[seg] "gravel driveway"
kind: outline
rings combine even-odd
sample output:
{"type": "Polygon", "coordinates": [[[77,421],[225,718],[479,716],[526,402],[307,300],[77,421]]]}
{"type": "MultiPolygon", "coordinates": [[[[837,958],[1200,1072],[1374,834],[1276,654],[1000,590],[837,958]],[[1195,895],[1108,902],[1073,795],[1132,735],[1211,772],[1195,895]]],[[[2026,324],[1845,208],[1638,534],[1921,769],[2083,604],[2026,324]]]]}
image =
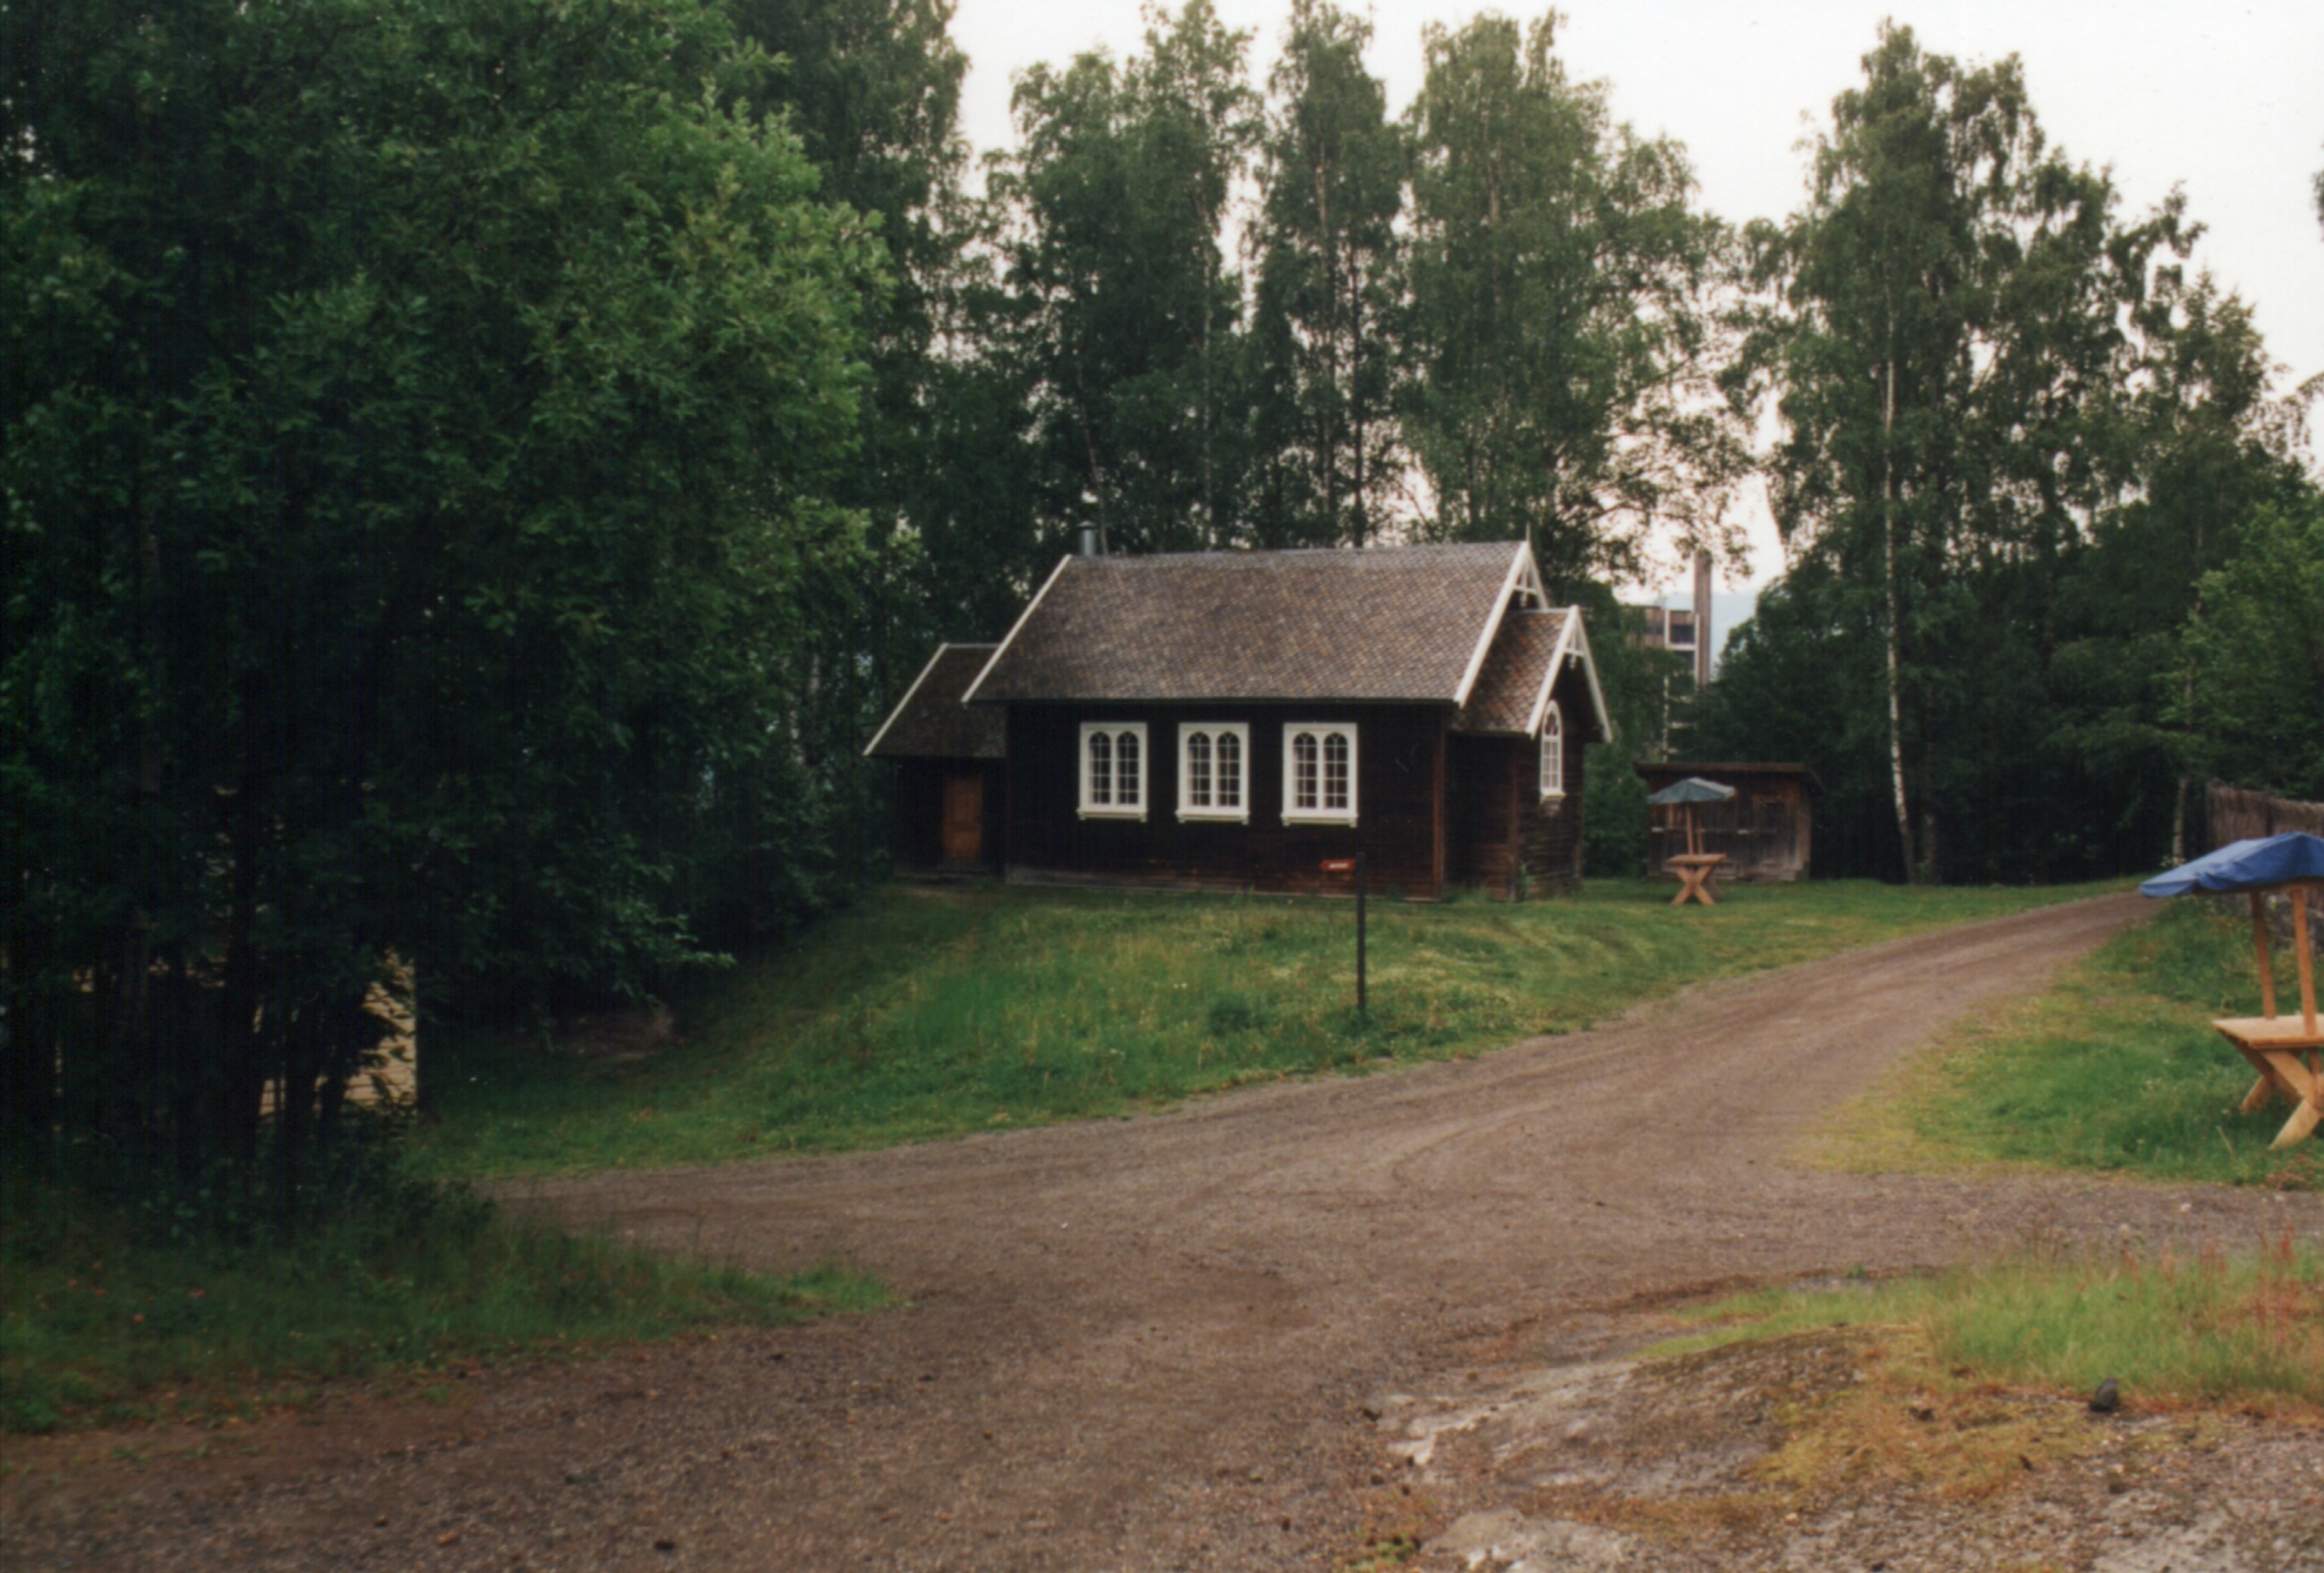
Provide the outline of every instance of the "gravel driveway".
{"type": "Polygon", "coordinates": [[[86,1438],[12,1445],[5,1559],[24,1567],[1258,1569],[1333,1566],[1379,1455],[1365,1398],[1472,1362],[1508,1361],[1623,1300],[1775,1274],[1934,1265],[2028,1233],[2201,1235],[2246,1245],[2264,1225],[2324,1236],[2318,1198],[2078,1182],[1848,1176],[1794,1171],[1778,1155],[1803,1127],[1947,1023],[1994,997],[2028,990],[2143,911],[2135,897],[2110,897],[1918,937],[1689,993],[1592,1032],[1530,1041],[1473,1062],[1244,1090],[1162,1114],[821,1158],[556,1182],[519,1194],[572,1220],[782,1270],[835,1256],[882,1276],[913,1302],[908,1310],[778,1331],[741,1333],[590,1364],[476,1374],[441,1405],[341,1394],[305,1419],[271,1421],[199,1458],[160,1437],[142,1464],[71,1463],[104,1450],[86,1438]]]}

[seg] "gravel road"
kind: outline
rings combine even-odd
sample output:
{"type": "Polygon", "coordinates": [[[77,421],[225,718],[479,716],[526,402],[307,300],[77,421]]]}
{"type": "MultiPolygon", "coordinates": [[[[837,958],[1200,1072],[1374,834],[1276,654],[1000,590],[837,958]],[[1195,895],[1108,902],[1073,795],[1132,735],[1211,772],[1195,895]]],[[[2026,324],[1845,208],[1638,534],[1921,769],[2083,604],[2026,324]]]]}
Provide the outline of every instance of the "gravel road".
{"type": "Polygon", "coordinates": [[[304,1419],[266,1422],[197,1458],[188,1439],[152,1438],[143,1463],[79,1462],[105,1450],[84,1437],[11,1447],[5,1559],[29,1567],[1257,1569],[1334,1566],[1378,1447],[1360,1405],[1381,1389],[1554,1341],[1572,1319],[1624,1301],[1769,1274],[1936,1265],[2034,1233],[2253,1239],[2264,1226],[2324,1237],[2319,1199],[2087,1182],[1867,1177],[1798,1172],[1779,1156],[1803,1127],[1947,1023],[1996,997],[2026,991],[2142,912],[2135,897],[2112,897],[1945,931],[1688,993],[1591,1032],[1533,1040],[1469,1062],[1250,1089],[1155,1115],[853,1154],[659,1173],[613,1173],[526,1188],[512,1199],[580,1223],[781,1270],[836,1257],[881,1276],[911,1300],[908,1310],[577,1364],[474,1375],[443,1404],[340,1394],[304,1419]]]}

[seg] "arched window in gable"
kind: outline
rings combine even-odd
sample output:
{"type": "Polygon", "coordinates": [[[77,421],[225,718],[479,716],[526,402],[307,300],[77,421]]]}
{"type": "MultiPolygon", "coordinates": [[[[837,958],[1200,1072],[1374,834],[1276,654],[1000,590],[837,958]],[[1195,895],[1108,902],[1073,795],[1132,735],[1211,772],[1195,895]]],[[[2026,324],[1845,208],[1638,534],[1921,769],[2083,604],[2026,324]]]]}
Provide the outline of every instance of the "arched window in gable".
{"type": "Polygon", "coordinates": [[[1562,710],[1554,700],[1547,707],[1540,740],[1540,795],[1543,799],[1562,798],[1565,792],[1565,759],[1562,710]]]}

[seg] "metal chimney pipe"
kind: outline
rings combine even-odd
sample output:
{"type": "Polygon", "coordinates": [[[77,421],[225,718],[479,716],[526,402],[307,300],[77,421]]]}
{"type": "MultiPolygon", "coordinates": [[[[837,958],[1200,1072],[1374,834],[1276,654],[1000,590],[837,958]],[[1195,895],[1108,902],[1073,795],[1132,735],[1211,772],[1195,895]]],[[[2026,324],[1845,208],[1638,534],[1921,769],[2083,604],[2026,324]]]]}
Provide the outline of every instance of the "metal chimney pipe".
{"type": "Polygon", "coordinates": [[[1079,528],[1079,541],[1078,555],[1084,557],[1095,557],[1101,555],[1099,530],[1095,525],[1085,523],[1079,528]]]}

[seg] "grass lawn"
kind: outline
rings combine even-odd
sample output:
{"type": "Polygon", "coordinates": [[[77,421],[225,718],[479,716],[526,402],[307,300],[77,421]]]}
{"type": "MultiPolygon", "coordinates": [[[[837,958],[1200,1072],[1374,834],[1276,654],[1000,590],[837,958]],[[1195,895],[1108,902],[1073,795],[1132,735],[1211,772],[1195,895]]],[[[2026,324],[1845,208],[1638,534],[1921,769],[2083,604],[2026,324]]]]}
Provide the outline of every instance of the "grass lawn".
{"type": "Polygon", "coordinates": [[[1381,901],[1371,906],[1369,1014],[1352,1009],[1354,906],[1345,900],[1084,892],[1010,887],[887,888],[780,952],[745,961],[678,1009],[686,1044],[636,1064],[596,1064],[533,1044],[479,1035],[429,1044],[442,1118],[417,1136],[413,1156],[425,1173],[471,1177],[515,1176],[616,1166],[709,1164],[776,1153],[891,1144],[1000,1127],[1122,1113],[1255,1080],[1472,1054],[1532,1034],[1575,1030],[1698,980],[1771,968],[1936,927],[1986,918],[2111,888],[1903,888],[1858,881],[1731,888],[1716,909],[1672,909],[1668,883],[1606,880],[1579,897],[1515,905],[1469,899],[1434,906],[1381,901]]]}
{"type": "Polygon", "coordinates": [[[151,1219],[97,1209],[69,1191],[16,1183],[0,1217],[0,1432],[178,1419],[215,1420],[302,1401],[327,1379],[397,1375],[419,1386],[447,1365],[579,1353],[604,1345],[656,1339],[716,1325],[761,1325],[886,1304],[880,1286],[835,1268],[776,1279],[499,1219],[483,1202],[437,1188],[388,1185],[386,1194],[290,1243],[158,1237],[151,1219]]]}
{"type": "MultiPolygon", "coordinates": [[[[2154,922],[2119,934],[2086,958],[2046,994],[2002,1003],[1959,1028],[1831,1119],[1807,1148],[1811,1160],[1857,1171],[1987,1167],[2112,1172],[2164,1181],[2203,1181],[2310,1190],[2324,1188],[2324,1145],[2313,1140],[2279,1154],[2268,1146],[2290,1110],[2281,1103],[2248,1116],[2236,1110],[2255,1078],[2245,1062],[2207,1024],[2215,1016],[2259,1014],[2258,981],[2245,909],[2182,897],[2162,905],[2154,922]]],[[[2279,1007],[2297,1007],[2291,954],[2278,952],[2279,1007]]]]}

